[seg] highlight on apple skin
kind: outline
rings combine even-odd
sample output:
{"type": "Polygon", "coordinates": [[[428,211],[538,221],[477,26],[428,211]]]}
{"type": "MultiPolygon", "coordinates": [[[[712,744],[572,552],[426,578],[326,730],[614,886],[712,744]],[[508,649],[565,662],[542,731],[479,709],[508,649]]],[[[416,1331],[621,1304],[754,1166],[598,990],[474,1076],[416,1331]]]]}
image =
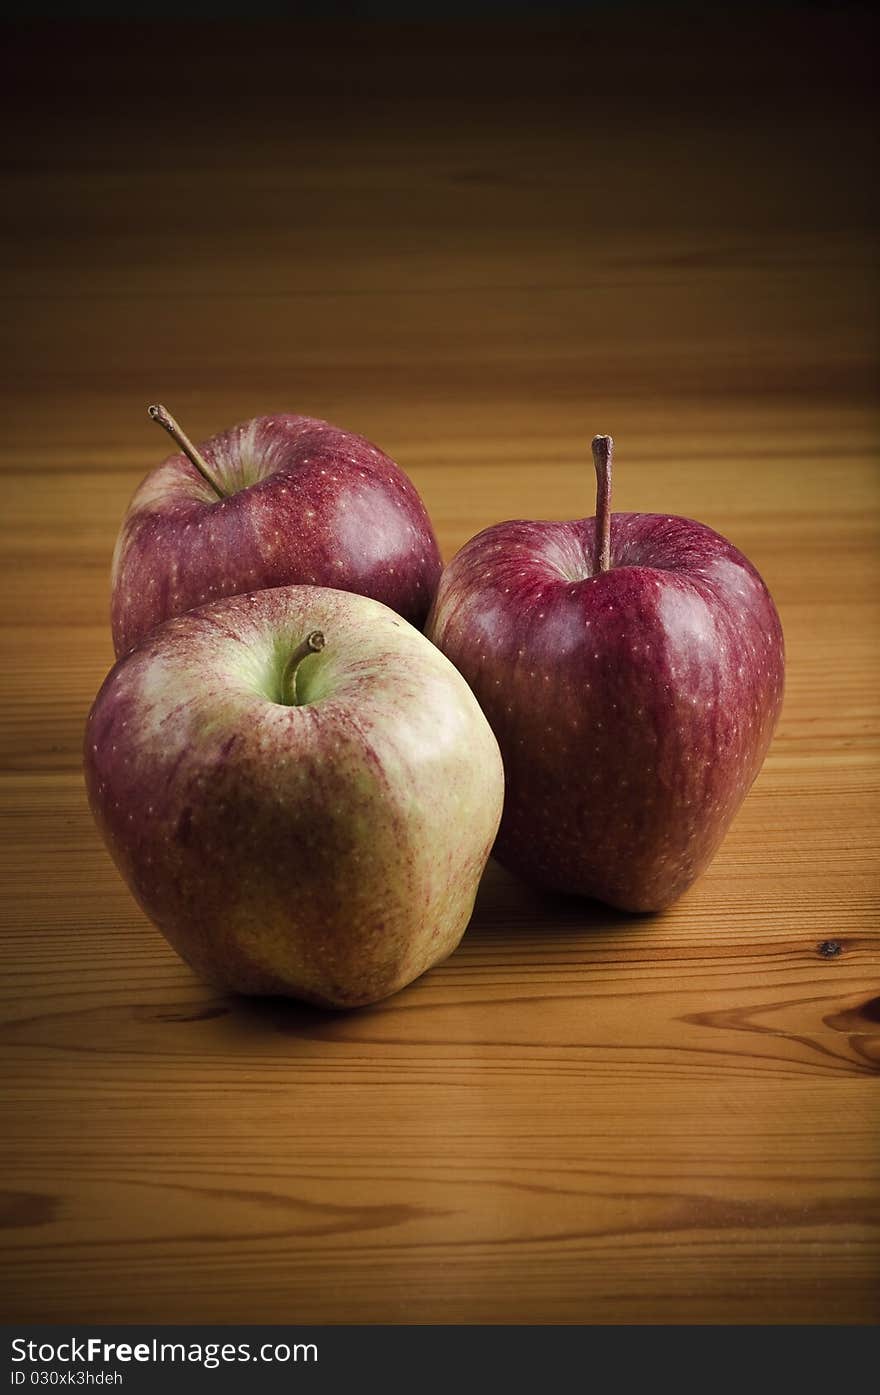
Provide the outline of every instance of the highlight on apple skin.
{"type": "Polygon", "coordinates": [[[165,622],[116,664],[101,687],[88,719],[84,747],[86,783],[94,816],[117,866],[139,904],[196,972],[221,988],[243,993],[289,995],[328,1007],[357,1007],[388,996],[453,952],[466,927],[501,814],[504,772],[496,740],[462,676],[423,635],[383,604],[350,592],[292,586],[224,599],[165,622]]]}
{"type": "Polygon", "coordinates": [[[654,514],[610,513],[611,437],[593,441],[598,487],[596,517],[569,522],[512,521],[490,527],[469,541],[444,571],[426,631],[464,674],[492,725],[503,754],[507,791],[495,856],[515,872],[553,889],[589,896],[628,911],[656,911],[673,903],[707,867],[764,761],[781,710],[784,682],[784,647],[780,619],[766,585],[748,559],[720,534],[692,519],[654,514]]]}
{"type": "Polygon", "coordinates": [[[221,597],[292,584],[311,584],[361,593],[385,603],[419,628],[424,624],[442,567],[437,541],[422,500],[409,478],[388,456],[364,438],[315,419],[293,415],[262,416],[229,429],[196,447],[163,406],[152,407],[149,414],[166,429],[181,449],[148,474],[132,498],[117,538],[112,565],[111,624],[116,655],[124,654],[163,620],[221,597]]]}

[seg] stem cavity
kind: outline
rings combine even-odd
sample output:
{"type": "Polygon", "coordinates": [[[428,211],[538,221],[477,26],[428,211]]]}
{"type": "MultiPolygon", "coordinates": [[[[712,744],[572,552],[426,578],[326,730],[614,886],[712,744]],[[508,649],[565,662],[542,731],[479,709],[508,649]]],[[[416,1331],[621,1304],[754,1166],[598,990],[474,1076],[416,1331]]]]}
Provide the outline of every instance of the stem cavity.
{"type": "Polygon", "coordinates": [[[613,445],[612,437],[608,435],[596,435],[592,442],[592,451],[597,479],[596,511],[595,518],[594,574],[610,570],[611,516],[611,496],[613,445]]]}
{"type": "Polygon", "coordinates": [[[281,702],[286,705],[299,705],[297,690],[297,671],[302,661],[310,654],[320,652],[325,646],[324,634],[319,629],[309,633],[287,660],[281,677],[281,702]]]}
{"type": "Polygon", "coordinates": [[[166,430],[181,450],[186,455],[205,481],[220,498],[224,498],[224,491],[204,458],[173,417],[162,404],[149,406],[148,411],[149,416],[166,430]]]}

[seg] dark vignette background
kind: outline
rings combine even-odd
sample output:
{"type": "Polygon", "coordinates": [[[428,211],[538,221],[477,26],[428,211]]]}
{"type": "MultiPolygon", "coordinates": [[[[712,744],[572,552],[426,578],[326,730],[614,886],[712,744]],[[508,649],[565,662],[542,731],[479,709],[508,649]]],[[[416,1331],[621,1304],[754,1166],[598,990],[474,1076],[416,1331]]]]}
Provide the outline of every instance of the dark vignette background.
{"type": "MultiPolygon", "coordinates": [[[[875,23],[861,7],[694,7],[603,5],[504,8],[482,1],[449,20],[398,21],[403,5],[335,5],[336,20],[317,22],[325,6],[294,6],[295,19],[24,22],[6,27],[2,78],[7,193],[2,264],[11,331],[4,391],[52,373],[54,386],[93,394],[110,411],[131,387],[139,404],[156,380],[188,395],[223,387],[233,415],[243,397],[301,394],[323,410],[390,380],[410,403],[527,395],[541,411],[578,400],[586,416],[608,398],[660,401],[819,392],[849,401],[872,392],[877,304],[872,229],[876,226],[875,23]],[[316,323],[285,296],[338,296],[316,323]],[[130,311],[135,297],[147,298],[151,312],[135,325],[130,311]],[[76,314],[74,352],[60,319],[76,314]],[[425,371],[432,352],[443,355],[443,374],[425,371]]],[[[109,445],[114,424],[104,415],[101,435],[109,445]]]]}

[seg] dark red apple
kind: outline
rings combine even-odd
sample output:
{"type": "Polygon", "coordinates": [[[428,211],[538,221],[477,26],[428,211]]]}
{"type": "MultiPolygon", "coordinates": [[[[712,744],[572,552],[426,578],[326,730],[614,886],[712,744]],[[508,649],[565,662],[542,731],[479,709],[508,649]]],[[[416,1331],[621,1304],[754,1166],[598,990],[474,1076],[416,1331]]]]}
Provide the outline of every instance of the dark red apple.
{"type": "Polygon", "coordinates": [[[651,911],[666,907],[686,890],[710,862],[764,760],[781,708],[784,679],[783,637],[777,610],[757,570],[730,542],[700,522],[661,514],[610,514],[612,438],[602,435],[592,442],[598,480],[597,517],[573,522],[506,522],[487,529],[464,545],[442,576],[426,631],[466,677],[498,737],[508,789],[495,855],[512,869],[553,889],[584,894],[628,910],[651,911]]]}
{"type": "Polygon", "coordinates": [[[117,655],[127,652],[161,621],[223,596],[303,583],[361,593],[389,606],[418,628],[424,624],[442,567],[438,547],[423,501],[406,475],[390,458],[364,438],[315,419],[292,415],[263,416],[234,427],[196,447],[162,406],[149,411],[181,448],[148,475],[132,498],[113,553],[111,628],[117,655]]]}

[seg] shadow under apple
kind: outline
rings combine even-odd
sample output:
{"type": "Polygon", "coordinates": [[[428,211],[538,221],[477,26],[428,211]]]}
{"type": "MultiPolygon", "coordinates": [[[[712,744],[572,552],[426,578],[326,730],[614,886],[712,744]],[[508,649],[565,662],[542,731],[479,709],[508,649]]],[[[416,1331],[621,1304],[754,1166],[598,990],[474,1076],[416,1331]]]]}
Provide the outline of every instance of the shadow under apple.
{"type": "MultiPolygon", "coordinates": [[[[610,940],[621,945],[653,932],[661,915],[627,913],[580,897],[547,891],[523,881],[490,859],[479,890],[471,922],[459,947],[449,958],[391,997],[370,1005],[344,1009],[318,1007],[294,999],[229,995],[221,1000],[229,1017],[224,1027],[246,1041],[279,1034],[306,1042],[370,1042],[416,1040],[420,1034],[412,1028],[412,1014],[448,1010],[456,993],[453,983],[461,975],[470,979],[484,953],[497,956],[505,940],[537,957],[562,937],[570,947],[575,947],[587,970],[592,957],[607,959],[610,940]]],[[[462,1006],[466,1006],[470,995],[463,983],[462,1006]]]]}
{"type": "Polygon", "coordinates": [[[479,938],[487,942],[500,936],[526,938],[539,941],[544,937],[561,933],[596,935],[603,934],[626,934],[636,931],[646,931],[655,927],[663,913],[637,913],[624,911],[577,895],[551,891],[523,880],[503,867],[493,859],[489,861],[478,892],[473,914],[464,943],[479,938]]]}

